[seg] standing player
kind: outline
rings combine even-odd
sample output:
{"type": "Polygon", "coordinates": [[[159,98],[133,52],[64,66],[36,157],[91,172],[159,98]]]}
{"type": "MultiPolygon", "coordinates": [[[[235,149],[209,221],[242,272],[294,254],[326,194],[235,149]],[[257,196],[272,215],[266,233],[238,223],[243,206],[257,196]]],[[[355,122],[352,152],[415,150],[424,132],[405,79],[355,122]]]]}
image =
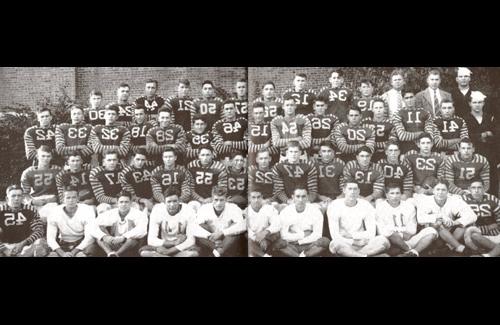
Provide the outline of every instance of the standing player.
{"type": "Polygon", "coordinates": [[[265,148],[257,152],[256,163],[255,165],[250,165],[248,171],[249,192],[255,191],[259,192],[263,197],[263,204],[271,204],[274,198],[273,171],[271,167],[271,157],[269,153],[265,148]]]}
{"type": "Polygon", "coordinates": [[[161,164],[162,158],[162,154],[166,148],[172,148],[176,151],[177,155],[183,154],[185,150],[185,141],[186,143],[185,133],[181,126],[171,123],[171,112],[164,108],[163,108],[158,111],[158,118],[159,126],[150,129],[146,136],[146,143],[148,152],[151,156],[151,160],[158,164],[161,164]]]}
{"type": "Polygon", "coordinates": [[[231,155],[231,159],[230,163],[227,168],[228,202],[234,203],[243,210],[247,207],[248,203],[248,177],[247,172],[245,166],[245,159],[244,155],[240,152],[236,152],[231,155]]]}
{"type": "Polygon", "coordinates": [[[18,185],[10,185],[6,191],[6,203],[0,204],[0,256],[21,256],[26,257],[33,256],[37,241],[43,237],[44,233],[44,227],[35,208],[29,205],[23,204],[23,189],[18,185]]]}
{"type": "Polygon", "coordinates": [[[213,134],[213,144],[219,160],[228,160],[232,152],[237,151],[247,151],[248,143],[248,132],[247,134],[248,123],[246,119],[242,117],[236,118],[236,111],[235,102],[231,100],[228,100],[223,103],[223,108],[224,118],[216,122],[213,126],[212,132],[213,134]]]}
{"type": "Polygon", "coordinates": [[[158,80],[148,79],[145,84],[145,95],[137,98],[135,101],[135,106],[145,107],[145,113],[147,117],[146,121],[156,120],[158,111],[165,103],[165,99],[161,96],[157,95],[158,87],[158,80]]]}
{"type": "Polygon", "coordinates": [[[146,149],[137,149],[132,156],[132,162],[130,166],[124,167],[119,175],[119,179],[122,189],[128,193],[130,193],[132,201],[138,204],[142,211],[145,207],[147,212],[151,212],[154,204],[152,186],[150,181],[151,177],[151,168],[146,167],[146,149]]]}
{"type": "Polygon", "coordinates": [[[88,205],[95,206],[96,204],[89,178],[90,172],[90,165],[83,166],[83,161],[79,151],[75,151],[67,153],[67,160],[66,164],[67,168],[59,172],[56,176],[56,184],[59,196],[59,202],[63,202],[64,198],[64,189],[70,186],[74,187],[78,190],[79,203],[83,203],[88,205]]]}
{"type": "Polygon", "coordinates": [[[262,96],[254,100],[253,104],[260,103],[264,103],[264,118],[265,122],[270,122],[277,116],[283,116],[284,112],[282,106],[282,99],[275,95],[275,84],[271,81],[266,81],[262,89],[262,96]]]}
{"type": "Polygon", "coordinates": [[[444,153],[447,155],[453,155],[458,149],[459,144],[462,139],[469,138],[467,125],[464,119],[455,115],[452,101],[450,100],[443,99],[440,106],[440,116],[433,118],[431,123],[432,125],[433,134],[436,150],[444,153]]]}
{"type": "Polygon", "coordinates": [[[122,189],[119,179],[119,175],[122,170],[122,168],[118,161],[118,153],[115,151],[106,151],[103,155],[103,166],[92,169],[90,173],[89,179],[96,199],[98,204],[97,209],[97,213],[100,214],[103,212],[115,207],[118,201],[118,195],[122,189]]]}
{"type": "Polygon", "coordinates": [[[81,158],[87,163],[90,163],[91,157],[93,151],[89,142],[90,135],[92,130],[92,126],[84,122],[83,108],[75,105],[70,108],[72,124],[64,123],[56,127],[55,136],[55,140],[57,153],[61,156],[67,156],[71,151],[79,150],[82,156],[81,158]]]}
{"type": "MultiPolygon", "coordinates": [[[[185,132],[191,131],[191,113],[194,109],[193,104],[193,98],[189,95],[190,89],[190,83],[188,79],[183,79],[179,81],[177,89],[177,95],[168,97],[165,102],[165,107],[171,111],[173,124],[181,125],[185,132]]],[[[192,123],[195,123],[194,119],[192,123]]]]}
{"type": "Polygon", "coordinates": [[[444,178],[449,182],[450,188],[449,187],[450,193],[462,195],[466,194],[469,187],[474,180],[480,178],[483,182],[485,190],[488,191],[490,186],[490,167],[487,159],[483,156],[474,153],[474,146],[470,139],[466,138],[460,141],[458,153],[448,157],[445,162],[444,167],[444,178]]]}
{"type": "Polygon", "coordinates": [[[206,118],[207,126],[207,130],[212,130],[213,125],[222,118],[222,107],[223,101],[220,97],[215,97],[215,93],[214,84],[210,81],[203,81],[202,88],[202,97],[194,100],[193,103],[193,108],[191,112],[192,117],[198,114],[203,116],[206,118]]]}
{"type": "Polygon", "coordinates": [[[231,99],[235,105],[236,114],[236,118],[243,118],[248,119],[248,106],[247,83],[247,79],[241,79],[237,81],[235,88],[236,93],[231,99]]]}
{"type": "Polygon", "coordinates": [[[296,114],[307,115],[313,113],[313,103],[316,97],[315,93],[313,89],[306,89],[307,79],[307,75],[300,73],[296,73],[293,82],[293,87],[286,90],[283,94],[282,98],[284,100],[288,98],[293,98],[296,106],[296,114]]]}
{"type": "Polygon", "coordinates": [[[330,141],[334,140],[334,129],[338,123],[338,118],[335,116],[330,114],[326,115],[325,113],[327,108],[326,101],[322,98],[316,98],[313,103],[314,109],[314,113],[307,116],[311,124],[311,147],[308,151],[308,157],[317,157],[320,149],[320,144],[326,141],[330,141]]]}
{"type": "Polygon", "coordinates": [[[373,93],[374,89],[373,84],[370,80],[366,79],[362,79],[360,82],[360,87],[359,85],[358,90],[362,96],[354,99],[353,106],[359,108],[362,114],[363,119],[373,116],[372,111],[373,104],[377,97],[373,97],[373,93]]]}
{"type": "Polygon", "coordinates": [[[109,104],[105,107],[112,106],[116,106],[118,109],[118,116],[116,121],[118,125],[123,125],[121,126],[128,127],[132,122],[133,114],[133,110],[134,104],[130,104],[128,101],[130,96],[130,86],[125,83],[121,83],[117,89],[116,93],[117,97],[117,101],[109,104]]]}
{"type": "Polygon", "coordinates": [[[105,108],[101,106],[103,96],[101,91],[95,89],[90,92],[89,97],[89,107],[84,110],[85,122],[93,126],[100,125],[105,125],[105,117],[104,119],[105,112],[105,108]]]}
{"type": "Polygon", "coordinates": [[[49,147],[54,158],[54,162],[56,161],[55,140],[55,125],[51,125],[52,118],[51,111],[47,108],[41,108],[37,113],[38,125],[31,126],[25,131],[24,136],[25,151],[26,157],[28,161],[33,161],[33,166],[37,165],[36,164],[37,150],[43,145],[49,147]]]}
{"type": "Polygon", "coordinates": [[[186,133],[186,140],[187,144],[185,158],[185,165],[198,158],[200,147],[210,145],[213,140],[213,134],[211,130],[207,130],[207,125],[205,117],[200,115],[197,115],[192,118],[193,124],[192,130],[186,133]]]}
{"type": "Polygon", "coordinates": [[[348,121],[347,116],[349,112],[349,109],[351,106],[353,95],[352,91],[343,86],[344,80],[344,76],[342,71],[337,69],[332,71],[330,75],[329,82],[331,83],[331,87],[325,87],[320,90],[317,97],[326,98],[328,99],[327,104],[328,108],[326,113],[335,115],[341,123],[348,121]]]}
{"type": "Polygon", "coordinates": [[[413,190],[413,182],[414,178],[412,168],[406,160],[401,159],[401,152],[398,143],[390,140],[386,145],[385,154],[385,158],[377,162],[384,173],[384,180],[385,186],[392,184],[398,185],[402,191],[401,199],[404,201],[412,196],[413,190]]]}
{"type": "Polygon", "coordinates": [[[131,137],[131,141],[130,152],[133,152],[138,149],[147,149],[146,140],[146,136],[149,130],[154,127],[158,125],[156,120],[151,120],[147,121],[146,119],[145,106],[134,106],[134,119],[132,124],[128,127],[131,137]]]}
{"type": "Polygon", "coordinates": [[[248,153],[249,165],[255,164],[256,156],[259,151],[264,150],[268,150],[274,163],[278,161],[280,153],[278,148],[272,145],[271,137],[272,138],[270,122],[265,120],[265,107],[263,102],[254,102],[252,109],[253,122],[249,124],[249,130],[248,153]]]}
{"type": "Polygon", "coordinates": [[[377,161],[383,158],[386,144],[389,140],[397,140],[397,138],[393,124],[385,116],[385,102],[381,99],[374,99],[373,102],[372,109],[373,117],[369,117],[362,120],[362,125],[368,127],[372,129],[375,135],[375,151],[372,158],[373,161],[377,161]]]}
{"type": "Polygon", "coordinates": [[[337,125],[334,131],[335,140],[340,153],[339,158],[346,162],[350,161],[355,159],[355,155],[358,149],[366,145],[373,153],[375,146],[375,133],[371,128],[361,125],[361,111],[357,108],[350,108],[348,115],[348,123],[341,123],[337,125]]]}

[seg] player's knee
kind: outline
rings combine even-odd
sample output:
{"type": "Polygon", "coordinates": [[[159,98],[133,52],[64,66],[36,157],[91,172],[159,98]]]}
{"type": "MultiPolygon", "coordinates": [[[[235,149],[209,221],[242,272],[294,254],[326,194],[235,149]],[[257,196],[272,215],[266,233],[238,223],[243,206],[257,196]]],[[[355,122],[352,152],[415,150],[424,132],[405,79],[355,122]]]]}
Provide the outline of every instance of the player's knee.
{"type": "Polygon", "coordinates": [[[389,249],[391,245],[389,241],[386,237],[382,236],[376,236],[374,239],[374,244],[375,242],[378,246],[379,245],[385,249],[383,250],[387,250],[389,249]]]}
{"type": "Polygon", "coordinates": [[[422,236],[432,236],[433,239],[437,239],[439,236],[438,232],[435,228],[431,227],[427,227],[422,230],[421,229],[422,236]]]}
{"type": "Polygon", "coordinates": [[[324,237],[322,237],[315,242],[315,246],[327,249],[329,249],[330,241],[328,238],[324,237]]]}

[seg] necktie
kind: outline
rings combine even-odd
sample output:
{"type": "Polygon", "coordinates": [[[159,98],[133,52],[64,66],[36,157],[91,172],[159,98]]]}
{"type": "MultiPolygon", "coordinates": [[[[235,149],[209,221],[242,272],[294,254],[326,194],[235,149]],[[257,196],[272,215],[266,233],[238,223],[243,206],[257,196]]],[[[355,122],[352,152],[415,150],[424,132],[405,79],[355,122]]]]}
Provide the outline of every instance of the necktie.
{"type": "Polygon", "coordinates": [[[434,115],[436,115],[437,110],[438,112],[439,106],[439,101],[437,97],[437,91],[435,88],[434,93],[434,115]]]}

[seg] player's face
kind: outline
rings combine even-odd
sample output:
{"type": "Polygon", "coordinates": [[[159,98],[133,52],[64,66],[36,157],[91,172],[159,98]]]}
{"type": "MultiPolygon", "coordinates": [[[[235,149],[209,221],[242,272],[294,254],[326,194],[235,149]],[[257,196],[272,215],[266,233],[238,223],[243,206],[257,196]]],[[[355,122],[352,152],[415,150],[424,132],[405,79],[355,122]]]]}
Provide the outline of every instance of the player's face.
{"type": "Polygon", "coordinates": [[[161,127],[167,127],[170,123],[170,113],[168,112],[161,112],[158,116],[158,121],[161,127]]]}
{"type": "Polygon", "coordinates": [[[295,163],[299,161],[300,155],[300,149],[296,147],[291,147],[287,149],[286,154],[287,160],[292,163],[295,163]]]}
{"type": "Polygon", "coordinates": [[[193,124],[193,129],[196,133],[200,134],[204,132],[206,128],[207,124],[202,120],[195,120],[193,124]]]}
{"type": "Polygon", "coordinates": [[[246,97],[247,93],[247,83],[245,82],[237,82],[236,87],[236,92],[237,96],[241,98],[242,97],[246,97]]]}
{"type": "Polygon", "coordinates": [[[213,97],[215,92],[211,84],[205,84],[202,88],[202,95],[207,98],[212,97],[213,97]]]}
{"type": "Polygon", "coordinates": [[[432,140],[428,138],[421,138],[418,143],[418,147],[419,147],[421,152],[425,154],[429,154],[431,151],[433,144],[432,140]]]}
{"type": "Polygon", "coordinates": [[[224,110],[224,115],[226,119],[232,119],[236,117],[235,107],[234,104],[225,104],[224,107],[223,112],[224,110]]]}
{"type": "Polygon", "coordinates": [[[367,152],[363,151],[356,156],[358,162],[361,167],[365,167],[369,166],[371,158],[371,154],[367,152]]]}
{"type": "Polygon", "coordinates": [[[432,74],[428,76],[427,81],[428,86],[432,89],[436,89],[439,88],[440,82],[440,76],[438,75],[432,74]]]}
{"type": "Polygon", "coordinates": [[[485,192],[484,190],[484,187],[481,182],[474,182],[469,186],[469,190],[472,195],[475,199],[481,199],[485,192]]]}
{"type": "Polygon", "coordinates": [[[401,203],[401,196],[402,194],[400,189],[398,188],[392,188],[386,193],[386,197],[389,202],[393,204],[399,204],[400,201],[401,203]]]}
{"type": "Polygon", "coordinates": [[[263,197],[261,193],[260,192],[252,191],[250,194],[250,203],[251,207],[255,210],[260,210],[260,209],[263,205],[263,197]]]}
{"type": "Polygon", "coordinates": [[[411,108],[415,107],[415,94],[410,92],[408,92],[403,95],[403,97],[404,101],[407,107],[411,108]]]}
{"type": "Polygon", "coordinates": [[[332,88],[338,88],[342,86],[343,82],[343,78],[339,76],[340,75],[336,72],[334,72],[329,79],[330,82],[332,86],[332,88]]]}
{"type": "Polygon", "coordinates": [[[444,103],[441,105],[441,109],[440,109],[442,117],[447,118],[451,118],[454,114],[454,108],[452,103],[444,103]]]}
{"type": "Polygon", "coordinates": [[[306,190],[298,189],[299,190],[295,190],[294,193],[293,197],[296,208],[302,209],[306,207],[305,206],[308,200],[307,192],[306,190]]]}
{"type": "Polygon", "coordinates": [[[295,113],[296,107],[295,100],[293,99],[287,99],[289,100],[285,100],[283,106],[284,112],[286,116],[293,116],[295,113]]]}
{"type": "Polygon", "coordinates": [[[263,97],[266,99],[274,98],[275,96],[275,88],[272,86],[274,85],[267,84],[269,85],[265,85],[262,91],[263,97]]]}
{"type": "Polygon", "coordinates": [[[130,198],[125,196],[120,196],[122,197],[119,197],[117,205],[119,211],[123,213],[127,213],[129,210],[130,212],[131,204],[132,203],[130,198]]]}
{"type": "Polygon", "coordinates": [[[483,109],[485,102],[484,100],[471,100],[470,103],[471,110],[474,112],[479,113],[483,111],[483,109]]]}
{"type": "Polygon", "coordinates": [[[268,168],[270,164],[271,160],[270,155],[268,152],[264,152],[258,154],[256,161],[259,168],[268,168]]]}
{"type": "Polygon", "coordinates": [[[442,200],[446,199],[448,194],[448,190],[446,186],[443,184],[439,184],[434,187],[433,193],[436,199],[441,200],[442,200]]]}
{"type": "Polygon", "coordinates": [[[374,90],[373,86],[367,83],[362,83],[359,89],[360,92],[363,97],[368,97],[372,96],[374,90]]]}
{"type": "Polygon", "coordinates": [[[146,162],[146,157],[144,155],[140,154],[136,154],[134,157],[133,162],[134,167],[138,168],[142,168],[146,162]]]}
{"type": "Polygon", "coordinates": [[[232,165],[235,170],[239,170],[243,168],[245,160],[244,160],[243,156],[239,155],[238,155],[233,158],[232,165]]]}
{"type": "Polygon", "coordinates": [[[164,151],[162,158],[163,158],[163,162],[165,166],[169,167],[174,166],[175,162],[177,157],[176,156],[173,152],[169,151],[165,152],[164,151]]]}
{"type": "Polygon", "coordinates": [[[206,149],[202,149],[199,153],[199,157],[198,157],[202,165],[209,165],[212,161],[213,156],[211,151],[206,149]]]}
{"type": "Polygon", "coordinates": [[[50,113],[51,112],[45,111],[38,114],[38,120],[41,127],[46,127],[50,126],[51,120],[52,122],[52,117],[50,113]]]}
{"type": "Polygon", "coordinates": [[[156,95],[157,89],[156,83],[146,83],[145,88],[145,95],[148,97],[152,97],[156,95]]]}
{"type": "Polygon", "coordinates": [[[130,88],[126,87],[119,87],[117,91],[117,97],[119,101],[128,101],[128,100],[130,96],[130,88]]]}
{"type": "Polygon", "coordinates": [[[42,166],[48,166],[50,163],[52,156],[52,154],[47,152],[41,151],[39,149],[37,157],[39,161],[39,165],[42,166]]]}
{"type": "Polygon", "coordinates": [[[344,188],[343,191],[346,198],[351,200],[353,199],[357,199],[359,196],[360,191],[358,185],[355,183],[347,183],[344,188]]]}
{"type": "Polygon", "coordinates": [[[399,156],[401,152],[397,145],[389,145],[387,149],[386,150],[386,155],[389,162],[398,162],[399,156]]]}
{"type": "Polygon", "coordinates": [[[265,113],[264,112],[264,108],[262,107],[257,107],[253,109],[253,114],[254,122],[259,123],[263,122],[264,120],[265,113]]]}
{"type": "Polygon", "coordinates": [[[108,170],[115,170],[115,167],[116,169],[118,163],[118,159],[117,155],[113,154],[110,154],[106,155],[103,162],[103,166],[108,170]]]}
{"type": "Polygon", "coordinates": [[[135,109],[134,112],[134,117],[136,122],[140,124],[144,122],[145,120],[145,114],[144,109],[135,109]]]}
{"type": "Polygon", "coordinates": [[[104,118],[107,125],[114,124],[117,118],[117,113],[113,110],[106,110],[105,113],[104,118]]]}
{"type": "Polygon", "coordinates": [[[78,109],[72,109],[71,112],[71,117],[72,123],[77,124],[82,122],[84,118],[84,116],[82,110],[78,109]]]}
{"type": "Polygon", "coordinates": [[[226,196],[220,196],[214,195],[212,200],[215,211],[220,212],[224,210],[227,198],[226,196]]]}
{"type": "Polygon", "coordinates": [[[327,162],[331,161],[334,157],[335,154],[333,149],[327,146],[321,146],[320,149],[320,156],[323,162],[327,162]]]}
{"type": "Polygon", "coordinates": [[[10,207],[14,208],[18,208],[21,207],[23,199],[23,193],[21,189],[13,189],[15,190],[11,190],[7,195],[7,201],[10,207]]]}
{"type": "Polygon", "coordinates": [[[82,160],[80,156],[70,156],[67,161],[67,164],[71,171],[75,172],[76,171],[80,170],[82,165],[82,160]]]}
{"type": "Polygon", "coordinates": [[[461,158],[466,160],[471,159],[474,153],[474,148],[472,144],[468,143],[460,143],[459,151],[461,158]]]}
{"type": "Polygon", "coordinates": [[[102,96],[95,95],[91,95],[89,98],[89,101],[91,108],[97,109],[96,108],[100,107],[102,100],[102,96]]]}
{"type": "Polygon", "coordinates": [[[178,96],[182,98],[188,96],[190,91],[190,87],[185,85],[186,84],[180,83],[178,86],[177,90],[178,92],[178,96]]]}
{"type": "Polygon", "coordinates": [[[355,110],[350,110],[348,116],[348,120],[351,125],[357,125],[359,124],[361,120],[361,116],[359,111],[355,110]]]}
{"type": "Polygon", "coordinates": [[[306,79],[302,77],[296,76],[294,79],[293,83],[296,90],[301,90],[305,88],[306,84],[306,79]]]}
{"type": "Polygon", "coordinates": [[[322,101],[316,101],[314,105],[314,110],[317,115],[324,115],[326,111],[326,103],[322,101]]]}
{"type": "Polygon", "coordinates": [[[65,192],[64,193],[64,204],[69,208],[74,208],[77,206],[78,202],[78,192],[76,191],[67,191],[65,192]]]}
{"type": "Polygon", "coordinates": [[[173,215],[177,213],[179,209],[180,205],[179,197],[176,195],[172,195],[165,198],[165,203],[167,210],[170,215],[173,215]]]}
{"type": "Polygon", "coordinates": [[[457,75],[456,80],[458,84],[459,85],[463,87],[468,87],[470,83],[471,79],[471,77],[469,73],[467,73],[460,71],[457,75]]]}
{"type": "Polygon", "coordinates": [[[403,76],[399,75],[393,75],[391,79],[391,85],[394,89],[399,90],[404,86],[404,81],[403,76]]]}
{"type": "Polygon", "coordinates": [[[375,102],[373,105],[372,109],[374,116],[375,117],[379,118],[383,118],[385,113],[385,108],[383,103],[381,102],[375,102]]]}

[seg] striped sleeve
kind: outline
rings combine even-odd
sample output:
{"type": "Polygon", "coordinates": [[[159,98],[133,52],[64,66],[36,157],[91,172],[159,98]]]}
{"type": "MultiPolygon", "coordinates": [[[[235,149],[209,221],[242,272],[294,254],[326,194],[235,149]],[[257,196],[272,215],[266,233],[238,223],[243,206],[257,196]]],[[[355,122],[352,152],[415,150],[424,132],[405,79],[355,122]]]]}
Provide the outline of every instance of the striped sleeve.
{"type": "Polygon", "coordinates": [[[396,114],[394,114],[391,121],[394,126],[394,129],[397,136],[400,141],[413,141],[417,139],[418,137],[418,133],[415,133],[406,131],[406,130],[402,121],[402,118],[399,112],[396,114]]]}
{"type": "Polygon", "coordinates": [[[310,196],[316,197],[316,196],[318,192],[318,179],[317,170],[313,162],[309,162],[308,164],[310,168],[309,167],[307,182],[308,191],[310,196]]]}
{"type": "Polygon", "coordinates": [[[37,154],[36,152],[36,148],[34,142],[33,135],[32,137],[32,132],[36,126],[32,126],[26,130],[24,136],[25,148],[25,152],[27,160],[31,160],[35,159],[37,154]]]}
{"type": "Polygon", "coordinates": [[[350,153],[348,150],[348,145],[346,139],[343,137],[341,129],[345,126],[347,125],[345,123],[341,123],[335,128],[334,133],[334,135],[335,141],[337,145],[338,150],[342,152],[343,153],[350,153]]]}
{"type": "Polygon", "coordinates": [[[63,202],[64,196],[64,188],[63,177],[67,172],[63,170],[57,174],[55,179],[56,183],[56,185],[59,197],[59,202],[63,202]]]}
{"type": "Polygon", "coordinates": [[[233,148],[239,151],[247,151],[248,147],[248,121],[244,118],[239,118],[238,120],[240,124],[240,125],[244,126],[245,130],[244,129],[243,139],[240,141],[233,141],[233,148]]]}
{"type": "Polygon", "coordinates": [[[272,170],[273,174],[273,185],[275,196],[273,196],[282,202],[282,203],[286,203],[288,200],[288,198],[285,192],[284,183],[283,177],[282,177],[278,168],[278,164],[276,164],[273,168],[272,170]]]}
{"type": "Polygon", "coordinates": [[[274,118],[273,119],[270,124],[271,129],[272,141],[273,145],[276,147],[281,148],[286,146],[287,144],[287,140],[285,139],[281,139],[281,137],[280,133],[276,124],[282,117],[278,116],[274,118]]]}
{"type": "Polygon", "coordinates": [[[34,215],[30,223],[31,234],[26,240],[26,245],[30,245],[36,241],[37,240],[43,238],[44,234],[44,225],[38,214],[37,210],[33,207],[29,208],[33,211],[34,215]]]}
{"type": "Polygon", "coordinates": [[[463,119],[462,118],[463,123],[460,132],[460,138],[462,139],[469,138],[469,136],[467,124],[465,120],[463,119]]]}
{"type": "Polygon", "coordinates": [[[182,193],[180,199],[181,201],[186,203],[190,200],[192,192],[192,185],[193,181],[192,178],[191,173],[187,171],[184,167],[180,167],[184,171],[185,178],[181,186],[182,193]]]}
{"type": "Polygon", "coordinates": [[[102,154],[104,150],[104,146],[102,145],[100,140],[97,136],[96,130],[97,126],[94,126],[91,131],[88,143],[91,146],[95,153],[100,154],[102,154]]]}
{"type": "Polygon", "coordinates": [[[384,177],[384,173],[382,169],[379,164],[375,164],[373,165],[374,171],[378,172],[378,174],[374,182],[373,187],[373,191],[372,195],[375,199],[379,198],[383,196],[385,183],[384,177]]]}
{"type": "Polygon", "coordinates": [[[437,156],[437,161],[441,160],[441,162],[437,168],[437,178],[444,178],[444,168],[445,160],[437,153],[435,153],[435,156],[437,156]]]}
{"type": "Polygon", "coordinates": [[[162,167],[158,166],[152,171],[150,181],[152,189],[153,196],[156,201],[160,203],[164,203],[164,196],[163,196],[161,184],[160,185],[161,180],[158,179],[158,176],[161,171],[162,167]]]}
{"type": "Polygon", "coordinates": [[[128,167],[123,168],[121,172],[119,173],[118,177],[122,187],[122,189],[127,191],[132,194],[133,197],[137,196],[134,188],[130,182],[128,180],[129,173],[133,170],[132,169],[130,166],[126,166],[128,167]]]}
{"type": "Polygon", "coordinates": [[[304,126],[302,132],[301,140],[299,142],[301,149],[306,149],[310,148],[311,144],[312,134],[312,128],[311,123],[308,118],[303,117],[304,122],[304,126]]]}
{"type": "Polygon", "coordinates": [[[28,195],[30,194],[31,190],[32,177],[31,172],[33,168],[34,167],[30,167],[24,171],[21,176],[21,186],[23,190],[23,194],[28,195]]]}
{"type": "Polygon", "coordinates": [[[373,152],[371,153],[375,152],[375,145],[376,147],[375,138],[375,133],[372,129],[368,128],[367,128],[371,134],[370,137],[367,138],[366,141],[365,145],[373,152]]]}
{"type": "Polygon", "coordinates": [[[176,125],[179,129],[179,131],[177,135],[177,138],[175,142],[175,150],[179,153],[184,153],[186,150],[186,134],[184,130],[181,126],[177,125],[176,125]]]}
{"type": "Polygon", "coordinates": [[[113,204],[115,201],[115,199],[111,197],[105,195],[103,187],[101,183],[97,177],[97,174],[103,170],[103,168],[101,167],[97,167],[90,172],[89,179],[90,183],[96,199],[99,203],[104,203],[113,204]]]}
{"type": "MultiPolygon", "coordinates": [[[[196,185],[194,181],[192,181],[191,184],[191,188],[192,198],[197,201],[202,201],[203,199],[195,190],[195,185],[196,185]]],[[[191,180],[193,177],[192,168],[197,166],[198,162],[197,160],[190,162],[188,165],[188,172],[189,172],[191,176],[191,180]]]]}
{"type": "Polygon", "coordinates": [[[462,195],[466,193],[464,191],[455,185],[455,182],[453,170],[453,166],[457,159],[455,155],[446,158],[445,161],[443,169],[443,173],[444,179],[448,181],[449,185],[449,189],[450,193],[462,195]]]}
{"type": "Polygon", "coordinates": [[[413,172],[411,167],[406,160],[402,162],[402,164],[405,168],[406,166],[407,172],[405,176],[404,175],[403,184],[403,192],[408,193],[406,194],[410,196],[412,193],[414,188],[413,181],[413,172]]]}
{"type": "Polygon", "coordinates": [[[500,201],[496,196],[490,195],[489,195],[491,200],[495,203],[495,208],[494,206],[493,212],[495,215],[496,219],[496,223],[500,225],[500,201]]]}
{"type": "Polygon", "coordinates": [[[124,127],[123,128],[123,132],[120,144],[118,150],[117,150],[119,154],[122,158],[126,157],[130,149],[131,135],[128,129],[124,127]]]}
{"type": "Polygon", "coordinates": [[[480,177],[483,181],[484,185],[484,189],[486,193],[490,188],[490,165],[488,161],[484,156],[478,155],[477,156],[477,161],[483,165],[483,167],[480,173],[480,177]]]}
{"type": "Polygon", "coordinates": [[[212,127],[212,132],[213,136],[212,145],[218,154],[222,153],[224,151],[223,138],[219,131],[219,129],[220,125],[224,122],[222,120],[218,120],[212,127]]]}
{"type": "Polygon", "coordinates": [[[146,145],[149,154],[158,154],[157,146],[158,148],[158,146],[153,135],[156,132],[157,128],[158,127],[154,127],[154,128],[149,129],[146,135],[146,145]]]}
{"type": "Polygon", "coordinates": [[[227,188],[228,181],[227,178],[227,173],[223,164],[219,162],[218,161],[216,167],[219,171],[217,186],[221,187],[222,188],[227,188]]]}
{"type": "Polygon", "coordinates": [[[347,182],[357,182],[351,173],[351,169],[355,167],[356,162],[354,161],[349,161],[345,166],[343,170],[343,176],[341,182],[341,188],[343,188],[344,184],[347,182]]]}

